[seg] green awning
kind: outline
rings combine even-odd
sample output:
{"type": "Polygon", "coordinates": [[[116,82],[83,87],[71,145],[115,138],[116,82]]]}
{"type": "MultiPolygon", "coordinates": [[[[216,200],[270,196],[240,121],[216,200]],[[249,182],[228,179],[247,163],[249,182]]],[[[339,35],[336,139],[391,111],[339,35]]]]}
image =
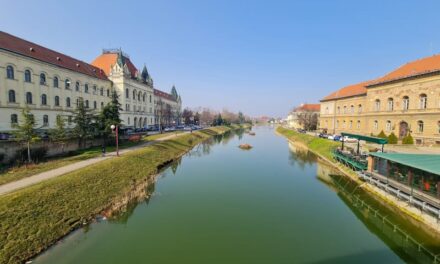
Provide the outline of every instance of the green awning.
{"type": "Polygon", "coordinates": [[[373,152],[368,155],[380,158],[389,160],[406,166],[415,168],[424,171],[438,175],[440,175],[440,155],[430,154],[415,154],[393,153],[385,153],[373,152]]]}
{"type": "Polygon", "coordinates": [[[371,142],[379,144],[387,144],[388,142],[388,140],[383,138],[374,137],[362,135],[347,133],[344,132],[340,134],[343,136],[346,136],[350,138],[354,138],[359,140],[363,140],[369,142],[371,142]]]}

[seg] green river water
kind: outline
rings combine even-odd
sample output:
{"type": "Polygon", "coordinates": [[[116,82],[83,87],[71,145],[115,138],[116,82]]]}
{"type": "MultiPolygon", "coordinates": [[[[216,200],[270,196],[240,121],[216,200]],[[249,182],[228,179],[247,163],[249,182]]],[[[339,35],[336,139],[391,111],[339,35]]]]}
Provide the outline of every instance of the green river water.
{"type": "Polygon", "coordinates": [[[142,202],[132,204],[114,219],[101,220],[73,233],[32,261],[35,263],[253,263],[433,263],[432,254],[440,254],[438,238],[418,224],[413,222],[364,193],[345,177],[336,176],[329,166],[321,162],[310,152],[287,142],[285,138],[276,135],[272,127],[257,127],[255,136],[239,132],[215,138],[197,147],[166,169],[148,189],[152,196],[142,202]],[[254,147],[248,151],[237,148],[240,143],[249,143],[254,147]],[[384,222],[383,215],[389,222],[384,222]]]}

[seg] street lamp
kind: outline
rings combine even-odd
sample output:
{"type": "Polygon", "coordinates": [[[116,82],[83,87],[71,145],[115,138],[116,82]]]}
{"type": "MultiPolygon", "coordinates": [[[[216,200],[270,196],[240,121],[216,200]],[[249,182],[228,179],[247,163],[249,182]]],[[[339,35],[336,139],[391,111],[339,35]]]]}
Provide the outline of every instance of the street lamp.
{"type": "Polygon", "coordinates": [[[118,126],[114,125],[111,125],[112,132],[113,131],[115,131],[116,141],[116,152],[117,156],[119,156],[119,152],[118,139],[118,126]]]}

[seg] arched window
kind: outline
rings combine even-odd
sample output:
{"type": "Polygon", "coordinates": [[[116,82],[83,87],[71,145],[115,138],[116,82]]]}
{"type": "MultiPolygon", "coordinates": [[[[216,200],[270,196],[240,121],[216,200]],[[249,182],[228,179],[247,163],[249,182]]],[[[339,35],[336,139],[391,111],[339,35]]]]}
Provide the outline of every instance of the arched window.
{"type": "Polygon", "coordinates": [[[65,89],[70,89],[70,87],[71,83],[69,79],[66,79],[65,82],[65,89]]]}
{"type": "Polygon", "coordinates": [[[89,108],[89,100],[85,100],[85,108],[89,108]]]}
{"type": "Polygon", "coordinates": [[[6,74],[8,79],[14,79],[14,69],[13,67],[9,65],[9,66],[6,67],[6,74]]]}
{"type": "Polygon", "coordinates": [[[362,104],[359,104],[358,107],[358,113],[362,113],[362,104]]]}
{"type": "Polygon", "coordinates": [[[345,105],[343,108],[343,113],[346,114],[347,112],[347,107],[345,105]]]}
{"type": "Polygon", "coordinates": [[[30,70],[25,70],[24,75],[24,80],[25,82],[29,82],[30,84],[31,80],[31,74],[30,70]]]}
{"type": "Polygon", "coordinates": [[[327,106],[325,109],[325,114],[328,114],[329,112],[329,108],[327,106]]]}
{"type": "Polygon", "coordinates": [[[95,100],[93,104],[94,105],[94,109],[97,109],[97,102],[95,100]]]}
{"type": "Polygon", "coordinates": [[[110,97],[110,90],[108,88],[106,91],[107,95],[107,97],[110,97]]]}
{"type": "Polygon", "coordinates": [[[403,110],[408,110],[409,108],[409,98],[408,96],[404,96],[403,98],[403,102],[402,107],[403,105],[403,110]]]}
{"type": "Polygon", "coordinates": [[[417,122],[418,126],[418,131],[419,133],[423,133],[424,127],[424,122],[420,120],[417,122]]]}
{"type": "Polygon", "coordinates": [[[75,89],[76,91],[80,91],[80,83],[77,81],[75,84],[75,89]]]}
{"type": "Polygon", "coordinates": [[[100,95],[103,96],[104,96],[104,89],[102,86],[100,89],[100,95]]]}
{"type": "Polygon", "coordinates": [[[15,91],[13,90],[9,90],[8,94],[8,98],[10,103],[15,103],[16,101],[15,91]]]}
{"type": "Polygon", "coordinates": [[[144,93],[143,96],[143,102],[147,101],[146,100],[146,93],[144,93]]]}
{"type": "Polygon", "coordinates": [[[349,128],[352,129],[352,127],[353,121],[351,119],[349,122],[349,128]]]}
{"type": "Polygon", "coordinates": [[[152,103],[152,96],[150,94],[149,98],[149,102],[152,103]]]}
{"type": "Polygon", "coordinates": [[[340,114],[340,107],[338,105],[337,110],[337,114],[340,114]]]}
{"type": "Polygon", "coordinates": [[[129,116],[127,121],[129,122],[127,122],[129,126],[130,124],[130,118],[129,116]]]}
{"type": "Polygon", "coordinates": [[[337,120],[335,126],[335,128],[338,128],[339,126],[339,120],[337,120]]]}
{"type": "Polygon", "coordinates": [[[350,113],[352,113],[353,115],[354,111],[354,105],[351,105],[350,108],[350,113]]]}
{"type": "Polygon", "coordinates": [[[357,122],[357,129],[361,129],[360,128],[361,123],[359,119],[357,122]]]}
{"type": "Polygon", "coordinates": [[[84,92],[87,93],[89,92],[89,89],[88,84],[85,84],[84,87],[84,92]]]}
{"type": "Polygon", "coordinates": [[[139,91],[138,96],[138,101],[141,101],[141,91],[139,91]]]}
{"type": "Polygon", "coordinates": [[[133,90],[132,97],[133,100],[137,99],[136,98],[136,90],[133,90]]]}
{"type": "Polygon", "coordinates": [[[137,117],[134,117],[134,126],[136,129],[137,123],[137,117]]]}
{"type": "Polygon", "coordinates": [[[93,85],[93,91],[95,95],[97,91],[97,86],[95,85],[93,85]]]}
{"type": "Polygon", "coordinates": [[[344,119],[342,127],[343,128],[347,127],[346,126],[346,121],[344,119]]]}
{"type": "Polygon", "coordinates": [[[390,132],[391,130],[391,121],[389,120],[387,120],[386,125],[386,131],[390,132]]]}
{"type": "Polygon", "coordinates": [[[101,109],[105,108],[104,107],[104,102],[101,102],[101,109]]]}
{"type": "Polygon", "coordinates": [[[43,105],[47,105],[47,98],[46,94],[42,94],[41,97],[41,104],[43,105]]]}
{"type": "Polygon", "coordinates": [[[71,107],[71,101],[70,97],[67,97],[66,100],[66,107],[71,107]]]}
{"type": "Polygon", "coordinates": [[[11,124],[17,124],[18,122],[18,118],[17,114],[11,114],[10,119],[11,117],[11,124]]]}
{"type": "Polygon", "coordinates": [[[380,101],[381,100],[377,99],[375,101],[375,111],[380,111],[380,101]]]}
{"type": "Polygon", "coordinates": [[[27,92],[26,95],[26,104],[32,104],[32,93],[31,92],[27,92]]]}
{"type": "Polygon", "coordinates": [[[387,103],[388,112],[389,111],[393,111],[394,105],[394,103],[393,98],[388,98],[387,103]]]}
{"type": "Polygon", "coordinates": [[[53,86],[56,88],[60,87],[59,86],[59,81],[58,77],[54,77],[53,82],[53,86]]]}
{"type": "Polygon", "coordinates": [[[426,109],[427,107],[427,96],[426,94],[422,94],[419,96],[420,104],[420,109],[426,109]]]}
{"type": "Polygon", "coordinates": [[[41,73],[40,76],[40,85],[45,85],[46,83],[46,75],[43,73],[41,73]]]}
{"type": "Polygon", "coordinates": [[[49,119],[48,115],[43,115],[43,126],[49,126],[49,119]]]}
{"type": "Polygon", "coordinates": [[[126,98],[129,98],[129,89],[127,87],[126,92],[126,98]]]}
{"type": "Polygon", "coordinates": [[[59,96],[55,96],[54,100],[55,106],[60,106],[59,96]]]}
{"type": "Polygon", "coordinates": [[[378,122],[379,121],[375,120],[373,126],[374,130],[377,130],[378,128],[378,122]]]}

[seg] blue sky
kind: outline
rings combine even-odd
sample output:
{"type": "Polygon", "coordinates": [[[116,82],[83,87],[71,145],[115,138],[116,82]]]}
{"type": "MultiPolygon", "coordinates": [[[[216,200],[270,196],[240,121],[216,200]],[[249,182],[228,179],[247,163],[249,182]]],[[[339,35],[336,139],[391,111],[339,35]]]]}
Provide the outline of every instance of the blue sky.
{"type": "Polygon", "coordinates": [[[103,48],[122,47],[138,67],[146,63],[158,89],[169,91],[174,83],[183,98],[185,107],[207,106],[217,109],[241,110],[250,115],[284,116],[294,106],[303,102],[314,103],[329,93],[346,85],[378,77],[409,61],[440,52],[440,1],[408,1],[404,0],[360,1],[345,0],[263,1],[216,1],[212,0],[196,1],[85,1],[2,1],[0,11],[0,30],[10,33],[88,62],[100,54],[103,48]]]}

